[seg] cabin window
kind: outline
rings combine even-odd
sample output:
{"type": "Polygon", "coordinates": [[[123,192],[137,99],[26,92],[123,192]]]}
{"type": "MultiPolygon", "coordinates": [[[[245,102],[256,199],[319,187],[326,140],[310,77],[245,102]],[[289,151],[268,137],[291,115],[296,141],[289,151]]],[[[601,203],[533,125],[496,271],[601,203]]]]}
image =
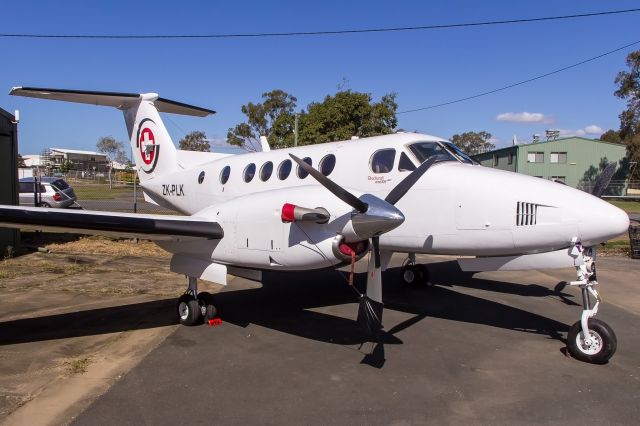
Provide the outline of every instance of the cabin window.
{"type": "Polygon", "coordinates": [[[567,153],[565,152],[551,152],[550,157],[550,163],[563,163],[563,164],[567,162],[567,153]]]}
{"type": "Polygon", "coordinates": [[[399,171],[412,171],[416,169],[416,167],[409,158],[404,152],[401,152],[398,168],[399,171]]]}
{"type": "Polygon", "coordinates": [[[530,163],[543,163],[544,161],[544,152],[528,152],[527,155],[527,162],[530,163]]]}
{"type": "Polygon", "coordinates": [[[267,181],[270,177],[273,171],[273,164],[270,160],[261,167],[260,172],[260,179],[263,181],[267,181]]]}
{"type": "MultiPolygon", "coordinates": [[[[300,167],[298,165],[297,172],[297,176],[301,179],[303,179],[307,177],[308,173],[300,167]]],[[[312,160],[308,157],[306,157],[302,160],[306,163],[310,165],[312,165],[312,160]]]]}
{"type": "Polygon", "coordinates": [[[254,177],[256,170],[256,166],[254,163],[250,163],[244,170],[243,177],[245,182],[251,182],[254,177]]]}
{"type": "Polygon", "coordinates": [[[390,172],[393,168],[396,153],[395,149],[383,149],[375,152],[372,156],[370,162],[370,166],[371,170],[375,173],[386,173],[390,172]]]}
{"type": "Polygon", "coordinates": [[[228,180],[230,176],[230,166],[225,166],[222,170],[220,174],[220,183],[224,185],[228,180]]]}
{"type": "Polygon", "coordinates": [[[319,169],[321,173],[325,176],[329,176],[332,172],[334,168],[336,163],[336,159],[335,155],[331,154],[329,154],[324,157],[321,160],[319,164],[319,169]]]}
{"type": "Polygon", "coordinates": [[[198,183],[201,184],[203,183],[205,176],[205,172],[203,171],[201,171],[198,177],[198,183]]]}
{"type": "Polygon", "coordinates": [[[290,175],[292,168],[292,161],[288,159],[282,161],[279,166],[278,169],[278,176],[280,180],[284,180],[290,175]]]}

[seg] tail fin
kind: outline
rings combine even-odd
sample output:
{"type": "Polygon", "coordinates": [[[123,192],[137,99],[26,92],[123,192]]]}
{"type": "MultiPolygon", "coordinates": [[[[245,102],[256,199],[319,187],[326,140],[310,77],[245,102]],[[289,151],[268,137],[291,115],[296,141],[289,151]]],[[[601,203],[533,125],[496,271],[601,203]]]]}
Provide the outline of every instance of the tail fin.
{"type": "Polygon", "coordinates": [[[163,112],[204,117],[216,113],[214,111],[161,98],[155,93],[140,94],[105,92],[17,87],[10,91],[11,95],[57,100],[71,102],[114,107],[123,111],[126,123],[137,171],[141,181],[148,180],[156,176],[174,171],[178,168],[176,149],[158,113],[163,112]]]}

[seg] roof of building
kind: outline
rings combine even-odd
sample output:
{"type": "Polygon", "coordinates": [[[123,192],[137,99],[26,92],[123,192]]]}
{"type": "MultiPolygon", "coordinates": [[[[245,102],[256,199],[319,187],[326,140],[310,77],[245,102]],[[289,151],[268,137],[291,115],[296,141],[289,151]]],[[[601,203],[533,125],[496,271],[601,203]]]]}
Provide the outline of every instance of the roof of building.
{"type": "Polygon", "coordinates": [[[97,152],[91,151],[77,150],[73,149],[57,148],[50,148],[50,151],[54,151],[66,154],[70,154],[89,155],[102,156],[106,156],[105,154],[97,152]]]}
{"type": "Polygon", "coordinates": [[[508,146],[485,152],[477,155],[481,155],[494,153],[500,151],[511,149],[516,149],[520,147],[529,147],[534,145],[537,146],[551,144],[558,142],[570,140],[577,140],[589,142],[593,142],[606,144],[626,148],[624,144],[615,143],[601,140],[597,139],[591,139],[582,137],[574,136],[569,137],[559,138],[554,140],[534,142],[520,144],[508,146]]]}

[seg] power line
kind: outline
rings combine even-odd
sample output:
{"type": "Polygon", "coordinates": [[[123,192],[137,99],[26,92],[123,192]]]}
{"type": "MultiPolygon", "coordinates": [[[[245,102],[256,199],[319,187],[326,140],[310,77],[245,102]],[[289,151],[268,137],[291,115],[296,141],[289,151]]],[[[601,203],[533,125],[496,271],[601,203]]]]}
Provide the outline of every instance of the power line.
{"type": "Polygon", "coordinates": [[[242,38],[277,37],[308,36],[352,34],[394,32],[443,29],[523,23],[571,19],[619,14],[639,12],[640,8],[631,9],[597,12],[591,13],[518,19],[460,23],[417,26],[336,30],[331,31],[327,30],[298,32],[239,33],[225,34],[166,34],[130,35],[86,34],[40,34],[18,33],[6,33],[0,34],[0,38],[62,39],[219,39],[242,38]]]}
{"type": "Polygon", "coordinates": [[[412,109],[399,112],[395,114],[403,114],[432,109],[457,103],[477,98],[505,90],[531,82],[571,69],[596,60],[640,43],[640,40],[590,58],[559,69],[554,70],[525,80],[514,83],[495,89],[469,96],[425,107],[412,109]]]}

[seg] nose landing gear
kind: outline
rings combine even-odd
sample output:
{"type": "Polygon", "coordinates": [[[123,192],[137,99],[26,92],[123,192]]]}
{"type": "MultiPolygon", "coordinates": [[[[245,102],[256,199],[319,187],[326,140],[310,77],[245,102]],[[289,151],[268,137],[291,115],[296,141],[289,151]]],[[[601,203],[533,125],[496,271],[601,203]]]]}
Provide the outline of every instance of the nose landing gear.
{"type": "Polygon", "coordinates": [[[421,284],[429,287],[434,286],[430,279],[430,273],[427,267],[424,265],[416,263],[415,253],[409,253],[408,257],[404,262],[400,272],[401,282],[407,286],[415,286],[421,284]]]}
{"type": "Polygon", "coordinates": [[[182,325],[191,326],[200,324],[205,320],[210,320],[216,317],[217,313],[217,309],[214,303],[213,296],[207,292],[198,293],[197,288],[197,279],[194,277],[188,277],[189,283],[189,287],[182,296],[178,299],[177,310],[179,320],[182,325]]]}
{"type": "Polygon", "coordinates": [[[576,267],[578,281],[572,281],[570,285],[581,287],[583,302],[583,308],[581,319],[572,325],[568,333],[567,346],[569,353],[575,358],[582,361],[597,364],[605,364],[613,356],[617,347],[617,338],[612,328],[604,322],[595,318],[601,300],[598,291],[593,287],[598,284],[596,277],[596,269],[595,262],[596,252],[595,247],[583,248],[577,244],[576,247],[581,252],[584,263],[576,267]],[[590,296],[595,297],[595,305],[591,306],[590,296]]]}

